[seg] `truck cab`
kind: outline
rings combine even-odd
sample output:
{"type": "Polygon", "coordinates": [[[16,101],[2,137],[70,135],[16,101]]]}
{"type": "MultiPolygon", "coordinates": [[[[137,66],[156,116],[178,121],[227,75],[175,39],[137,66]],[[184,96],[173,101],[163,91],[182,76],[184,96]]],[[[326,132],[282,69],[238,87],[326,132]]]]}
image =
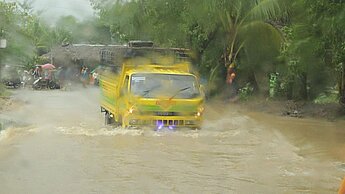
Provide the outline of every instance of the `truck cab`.
{"type": "Polygon", "coordinates": [[[131,127],[152,126],[158,129],[165,127],[172,129],[183,127],[184,128],[200,128],[202,123],[202,117],[204,109],[204,95],[199,78],[193,71],[190,62],[185,58],[187,50],[146,48],[127,49],[126,53],[131,57],[125,57],[118,71],[107,71],[102,74],[100,78],[101,98],[101,111],[105,113],[105,120],[108,125],[114,123],[123,127],[131,127]]]}

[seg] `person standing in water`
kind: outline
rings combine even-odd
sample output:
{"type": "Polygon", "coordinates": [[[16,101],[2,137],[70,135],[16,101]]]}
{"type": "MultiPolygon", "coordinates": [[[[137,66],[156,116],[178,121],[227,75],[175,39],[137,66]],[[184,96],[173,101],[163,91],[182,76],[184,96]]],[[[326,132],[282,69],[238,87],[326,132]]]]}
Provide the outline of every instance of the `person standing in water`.
{"type": "Polygon", "coordinates": [[[235,64],[233,63],[231,64],[230,64],[227,70],[226,82],[227,88],[227,93],[226,95],[228,100],[234,100],[236,98],[237,94],[237,88],[236,77],[235,64]]]}
{"type": "Polygon", "coordinates": [[[81,71],[81,80],[84,88],[85,87],[86,87],[88,80],[89,76],[88,72],[88,68],[84,66],[81,71]]]}

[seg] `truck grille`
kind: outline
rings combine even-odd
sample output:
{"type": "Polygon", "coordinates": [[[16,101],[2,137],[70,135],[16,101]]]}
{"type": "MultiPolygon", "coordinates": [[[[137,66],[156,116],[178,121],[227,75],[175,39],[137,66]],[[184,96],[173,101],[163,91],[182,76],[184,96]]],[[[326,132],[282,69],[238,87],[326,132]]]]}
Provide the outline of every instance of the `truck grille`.
{"type": "Polygon", "coordinates": [[[154,115],[157,116],[179,116],[179,113],[175,112],[154,112],[154,115]]]}
{"type": "Polygon", "coordinates": [[[129,123],[134,126],[143,125],[149,125],[165,127],[172,126],[178,127],[179,126],[192,126],[197,124],[197,121],[191,120],[170,120],[166,119],[160,120],[143,120],[131,119],[129,123]]]}
{"type": "Polygon", "coordinates": [[[192,116],[196,115],[196,112],[186,112],[188,113],[184,112],[185,113],[177,112],[171,112],[155,111],[148,111],[144,112],[140,112],[141,115],[159,116],[192,116]]]}
{"type": "Polygon", "coordinates": [[[156,120],[154,121],[156,126],[158,125],[169,126],[183,126],[184,124],[184,120],[156,120]]]}

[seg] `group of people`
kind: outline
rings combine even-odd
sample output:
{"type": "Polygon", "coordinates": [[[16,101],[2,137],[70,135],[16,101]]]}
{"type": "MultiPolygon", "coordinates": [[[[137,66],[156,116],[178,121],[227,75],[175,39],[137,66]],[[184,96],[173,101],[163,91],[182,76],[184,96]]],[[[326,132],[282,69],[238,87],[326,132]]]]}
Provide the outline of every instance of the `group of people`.
{"type": "Polygon", "coordinates": [[[40,65],[36,65],[34,69],[32,70],[31,71],[31,75],[33,78],[33,83],[36,84],[40,84],[41,87],[44,88],[56,89],[61,88],[65,85],[65,81],[68,76],[67,68],[62,66],[58,68],[54,68],[53,64],[51,68],[44,68],[40,65]]]}
{"type": "Polygon", "coordinates": [[[85,88],[88,85],[98,85],[98,71],[94,70],[90,72],[88,67],[84,66],[81,67],[80,71],[78,71],[78,68],[74,67],[66,67],[62,66],[55,69],[49,69],[44,68],[43,69],[41,65],[37,65],[30,71],[29,72],[27,76],[33,77],[33,83],[34,81],[39,80],[43,83],[44,87],[47,86],[47,89],[50,82],[55,82],[59,84],[60,88],[64,88],[64,87],[72,82],[80,81],[85,88]]]}
{"type": "Polygon", "coordinates": [[[36,65],[32,73],[32,75],[34,79],[34,81],[40,79],[42,79],[45,86],[47,89],[49,86],[49,84],[53,77],[52,76],[52,69],[43,69],[42,66],[38,65],[36,65]]]}
{"type": "Polygon", "coordinates": [[[83,87],[86,87],[88,85],[98,85],[98,71],[96,69],[91,72],[89,71],[88,67],[84,66],[82,66],[80,73],[80,79],[83,85],[83,87]]]}

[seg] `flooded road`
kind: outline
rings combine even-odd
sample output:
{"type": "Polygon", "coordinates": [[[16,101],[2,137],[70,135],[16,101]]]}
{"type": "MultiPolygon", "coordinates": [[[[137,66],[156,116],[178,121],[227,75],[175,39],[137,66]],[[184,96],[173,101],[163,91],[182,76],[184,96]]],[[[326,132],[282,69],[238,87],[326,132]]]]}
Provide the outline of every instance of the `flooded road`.
{"type": "Polygon", "coordinates": [[[24,90],[16,92],[15,97],[26,103],[19,109],[11,112],[4,112],[1,116],[20,122],[20,127],[13,127],[1,132],[0,137],[0,193],[111,193],[336,193],[341,180],[345,173],[345,123],[278,117],[262,114],[241,111],[238,107],[216,103],[210,104],[207,110],[204,128],[198,131],[183,130],[174,132],[157,132],[146,129],[129,130],[104,126],[104,120],[99,108],[97,88],[71,91],[36,91],[24,90]]]}

